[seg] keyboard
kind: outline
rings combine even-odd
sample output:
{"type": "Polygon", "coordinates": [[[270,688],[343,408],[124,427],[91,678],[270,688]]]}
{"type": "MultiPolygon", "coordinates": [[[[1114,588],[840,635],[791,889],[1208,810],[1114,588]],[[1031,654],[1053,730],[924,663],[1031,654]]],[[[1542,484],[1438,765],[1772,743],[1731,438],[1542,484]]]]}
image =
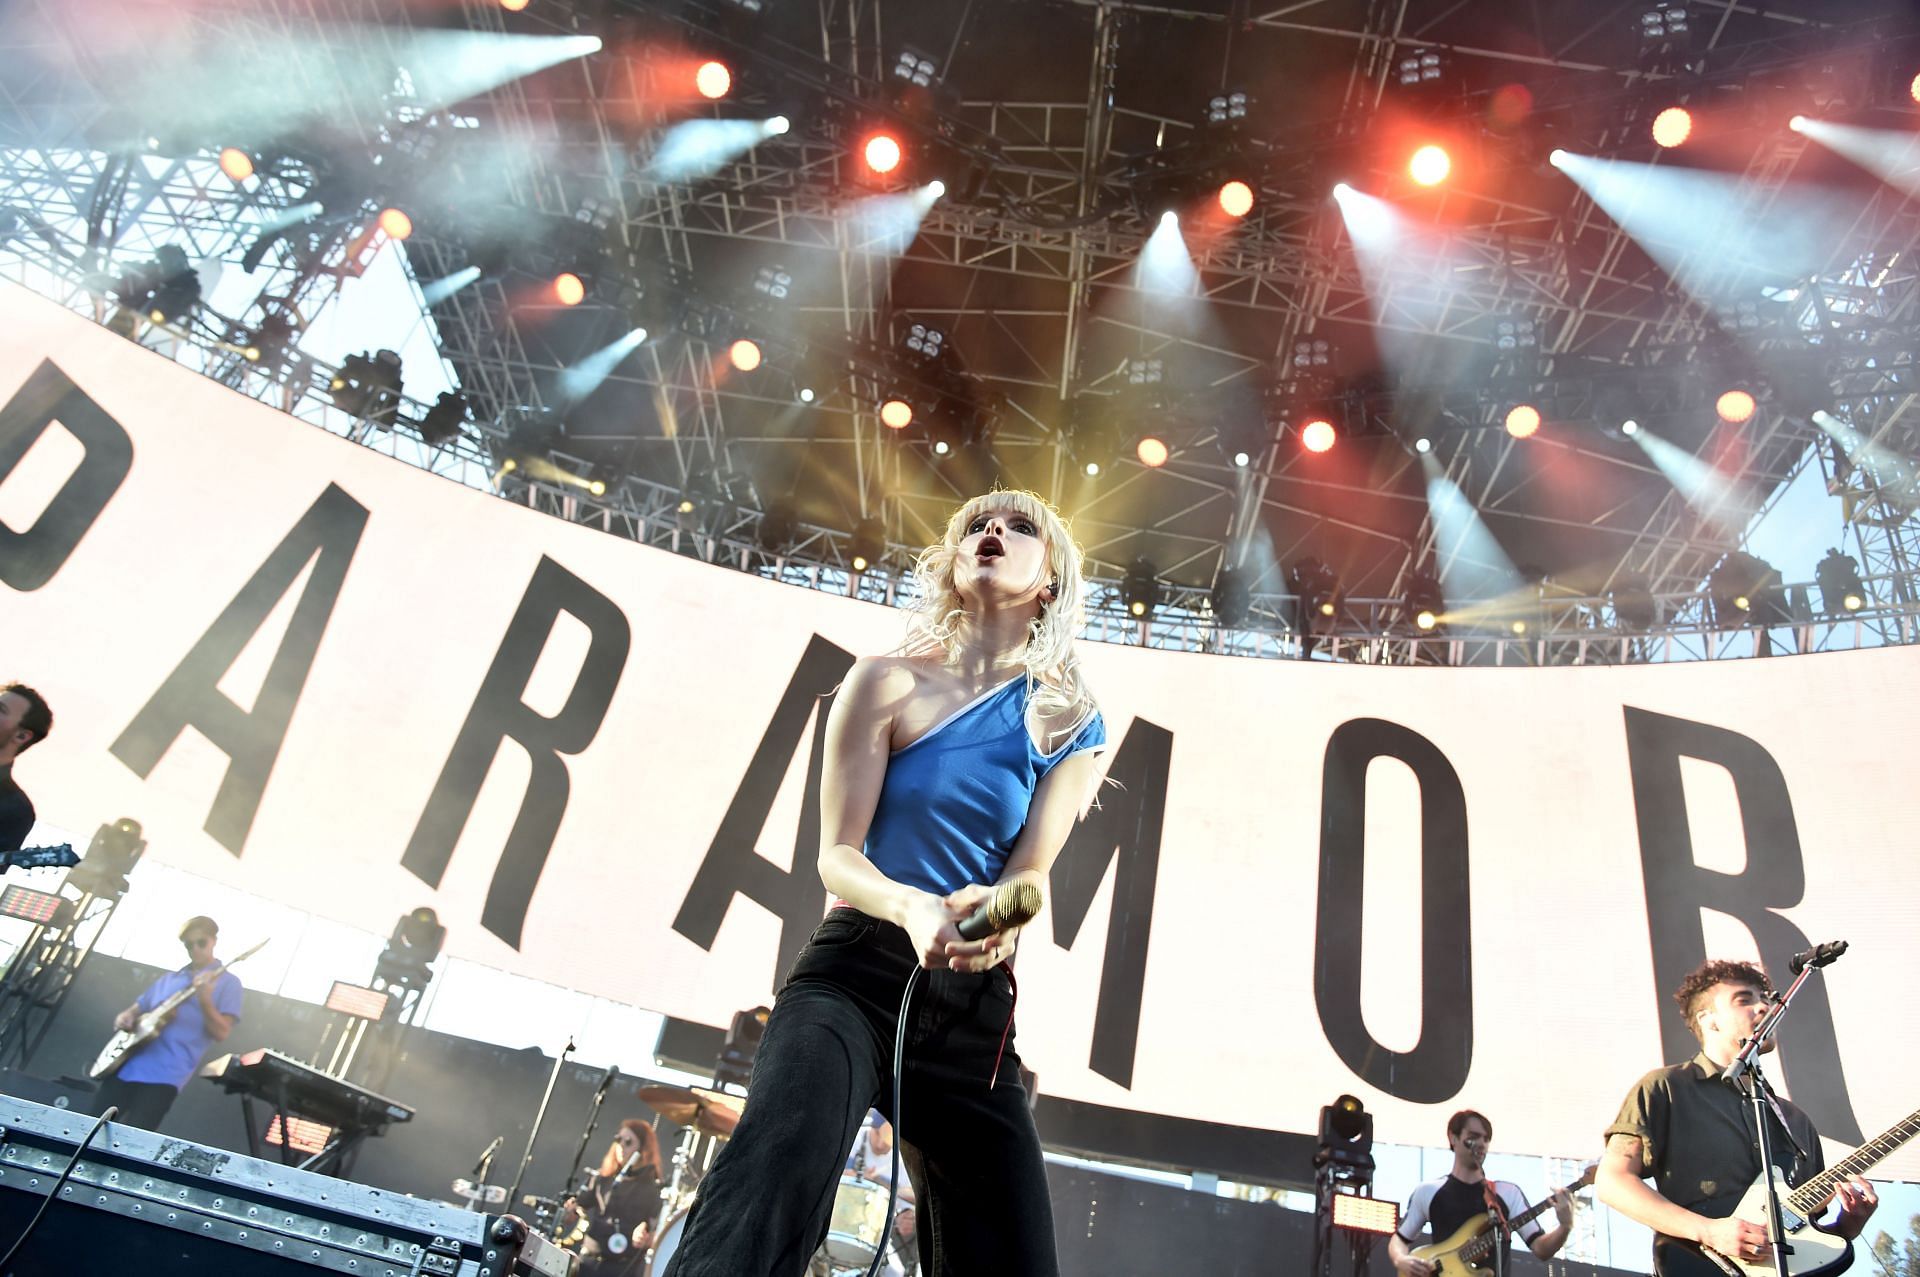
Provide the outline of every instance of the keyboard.
{"type": "Polygon", "coordinates": [[[201,1068],[201,1075],[210,1078],[229,1093],[251,1095],[285,1109],[290,1115],[337,1127],[360,1129],[376,1134],[388,1125],[410,1121],[415,1110],[378,1094],[325,1073],[293,1057],[265,1048],[219,1057],[201,1068]]]}

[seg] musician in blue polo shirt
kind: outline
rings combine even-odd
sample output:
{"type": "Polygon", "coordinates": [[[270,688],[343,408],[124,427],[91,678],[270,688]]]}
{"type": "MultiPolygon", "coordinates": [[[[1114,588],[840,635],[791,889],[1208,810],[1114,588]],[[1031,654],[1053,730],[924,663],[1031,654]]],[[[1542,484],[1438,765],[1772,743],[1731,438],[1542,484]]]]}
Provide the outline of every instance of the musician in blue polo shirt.
{"type": "Polygon", "coordinates": [[[178,992],[194,986],[195,994],[182,1002],[156,1038],[134,1051],[116,1073],[102,1082],[98,1102],[100,1111],[110,1104],[120,1107],[116,1121],[156,1130],[183,1086],[193,1077],[209,1047],[226,1039],[242,1014],[243,988],[239,978],[214,961],[218,927],[212,918],[197,915],[184,923],[179,937],[188,954],[188,964],[155,980],[134,1003],[115,1018],[116,1029],[132,1030],[140,1016],[152,1011],[178,992]]]}

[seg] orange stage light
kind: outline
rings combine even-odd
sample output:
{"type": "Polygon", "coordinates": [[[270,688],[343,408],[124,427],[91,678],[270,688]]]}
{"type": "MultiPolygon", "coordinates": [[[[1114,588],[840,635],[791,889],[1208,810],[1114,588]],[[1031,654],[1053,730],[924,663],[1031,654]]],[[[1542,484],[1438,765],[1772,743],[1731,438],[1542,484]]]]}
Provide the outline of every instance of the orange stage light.
{"type": "Polygon", "coordinates": [[[1735,388],[1722,393],[1716,401],[1716,412],[1720,419],[1730,424],[1741,424],[1751,419],[1756,410],[1756,401],[1753,395],[1745,390],[1735,388]]]}
{"type": "Polygon", "coordinates": [[[731,74],[729,68],[722,62],[710,60],[701,64],[695,74],[695,87],[702,97],[715,100],[725,97],[731,89],[731,74]]]}
{"type": "Polygon", "coordinates": [[[1520,404],[1513,407],[1505,417],[1505,427],[1510,436],[1516,439],[1525,439],[1535,434],[1540,427],[1542,419],[1541,414],[1537,408],[1529,404],[1520,404]]]}
{"type": "Polygon", "coordinates": [[[1920,104],[1920,74],[1916,74],[1909,86],[1909,90],[1910,96],[1915,103],[1920,104]]]}
{"type": "Polygon", "coordinates": [[[1307,422],[1301,429],[1300,436],[1302,445],[1306,450],[1317,454],[1329,451],[1335,444],[1337,437],[1335,427],[1328,420],[1316,418],[1307,422]]]}
{"type": "Polygon", "coordinates": [[[529,0],[500,0],[501,7],[506,10],[516,12],[524,10],[528,6],[529,0]]]}
{"type": "Polygon", "coordinates": [[[383,210],[378,216],[378,226],[383,232],[396,241],[407,239],[413,231],[413,225],[409,216],[401,209],[389,207],[383,210]]]}
{"type": "Polygon", "coordinates": [[[572,306],[579,304],[585,297],[585,284],[578,275],[569,272],[558,275],[553,282],[553,292],[556,299],[561,305],[572,306]]]}
{"type": "Polygon", "coordinates": [[[1227,182],[1220,187],[1217,198],[1220,208],[1230,217],[1241,218],[1251,211],[1255,201],[1253,190],[1247,183],[1236,179],[1227,182]]]}
{"type": "Polygon", "coordinates": [[[255,173],[255,166],[251,157],[244,151],[234,147],[226,147],[219,153],[219,164],[223,172],[235,182],[244,181],[255,173]]]}
{"type": "Polygon", "coordinates": [[[877,174],[891,173],[900,166],[903,153],[899,141],[888,133],[877,133],[868,137],[862,147],[862,156],[869,170],[877,174]]]}
{"type": "Polygon", "coordinates": [[[1136,451],[1138,458],[1142,464],[1150,468],[1157,468],[1165,465],[1170,455],[1170,450],[1165,442],[1155,436],[1146,436],[1139,441],[1136,451]]]}
{"type": "Polygon", "coordinates": [[[1693,116],[1684,107],[1674,106],[1662,110],[1654,119],[1651,130],[1654,141],[1664,149],[1678,147],[1687,141],[1693,130],[1693,116]]]}
{"type": "Polygon", "coordinates": [[[1426,144],[1417,149],[1409,159],[1408,172],[1413,181],[1422,186],[1433,186],[1445,181],[1452,171],[1451,156],[1445,148],[1436,144],[1426,144]]]}
{"type": "Polygon", "coordinates": [[[898,399],[889,399],[882,404],[879,413],[882,423],[892,429],[898,430],[906,428],[913,421],[913,410],[906,401],[898,399]]]}
{"type": "Polygon", "coordinates": [[[743,372],[752,372],[762,363],[762,352],[759,346],[750,339],[743,338],[733,342],[729,348],[728,356],[733,367],[743,372]]]}

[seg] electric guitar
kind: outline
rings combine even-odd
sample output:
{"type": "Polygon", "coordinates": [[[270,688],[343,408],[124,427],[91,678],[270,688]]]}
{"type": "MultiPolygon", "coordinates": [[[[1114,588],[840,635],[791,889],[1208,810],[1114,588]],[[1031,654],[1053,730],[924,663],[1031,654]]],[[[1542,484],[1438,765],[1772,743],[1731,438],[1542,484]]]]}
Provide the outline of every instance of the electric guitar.
{"type": "MultiPolygon", "coordinates": [[[[1770,1170],[1779,1194],[1787,1253],[1786,1277],[1823,1277],[1844,1271],[1852,1262],[1852,1245],[1845,1238],[1816,1228],[1813,1221],[1823,1212],[1841,1182],[1866,1171],[1920,1133],[1920,1109],[1797,1188],[1790,1188],[1778,1167],[1770,1170]]],[[[1678,1239],[1666,1238],[1667,1258],[1662,1266],[1666,1277],[1717,1277],[1776,1277],[1770,1249],[1759,1261],[1747,1261],[1725,1256],[1706,1247],[1678,1239]]],[[[1765,1176],[1761,1176],[1750,1186],[1733,1214],[1737,1218],[1764,1226],[1768,1218],[1765,1176]]]]}
{"type": "Polygon", "coordinates": [[[81,858],[68,843],[52,846],[19,849],[0,853],[0,875],[13,868],[32,869],[47,867],[69,868],[78,864],[81,858]]]}
{"type": "Polygon", "coordinates": [[[89,1071],[89,1077],[100,1079],[113,1075],[131,1055],[158,1037],[177,1009],[232,965],[252,955],[267,943],[264,939],[230,961],[212,965],[195,975],[188,985],[171,995],[152,1010],[140,1016],[131,1029],[117,1030],[100,1051],[89,1071]]]}
{"type": "MultiPolygon", "coordinates": [[[[1480,1213],[1463,1223],[1446,1239],[1413,1249],[1412,1255],[1434,1265],[1434,1277],[1480,1277],[1496,1247],[1507,1243],[1506,1236],[1494,1229],[1490,1214],[1480,1213]]],[[[1551,1195],[1508,1222],[1513,1233],[1553,1207],[1553,1202],[1551,1195]]],[[[1569,1193],[1576,1194],[1592,1184],[1598,1163],[1589,1163],[1579,1178],[1565,1187],[1569,1193]]]]}

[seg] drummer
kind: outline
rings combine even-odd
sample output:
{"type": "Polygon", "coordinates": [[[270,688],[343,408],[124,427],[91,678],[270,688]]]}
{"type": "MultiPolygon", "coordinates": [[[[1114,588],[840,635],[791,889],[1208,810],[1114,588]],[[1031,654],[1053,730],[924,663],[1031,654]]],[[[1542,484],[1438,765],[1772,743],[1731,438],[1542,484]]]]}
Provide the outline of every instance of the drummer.
{"type": "MultiPolygon", "coordinates": [[[[861,1127],[847,1161],[846,1170],[849,1175],[871,1181],[883,1187],[890,1183],[895,1146],[893,1126],[876,1110],[871,1110],[866,1121],[861,1127]]],[[[910,1277],[918,1271],[918,1254],[914,1237],[916,1218],[913,1187],[905,1173],[899,1176],[899,1202],[884,1245],[888,1255],[879,1270],[890,1277],[910,1277]]]]}
{"type": "MultiPolygon", "coordinates": [[[[885,1186],[891,1181],[894,1149],[894,1133],[891,1125],[878,1110],[870,1110],[867,1121],[861,1126],[847,1160],[846,1171],[852,1175],[885,1186]]],[[[899,1197],[902,1203],[913,1204],[914,1196],[911,1180],[904,1173],[899,1176],[899,1197]]]]}

